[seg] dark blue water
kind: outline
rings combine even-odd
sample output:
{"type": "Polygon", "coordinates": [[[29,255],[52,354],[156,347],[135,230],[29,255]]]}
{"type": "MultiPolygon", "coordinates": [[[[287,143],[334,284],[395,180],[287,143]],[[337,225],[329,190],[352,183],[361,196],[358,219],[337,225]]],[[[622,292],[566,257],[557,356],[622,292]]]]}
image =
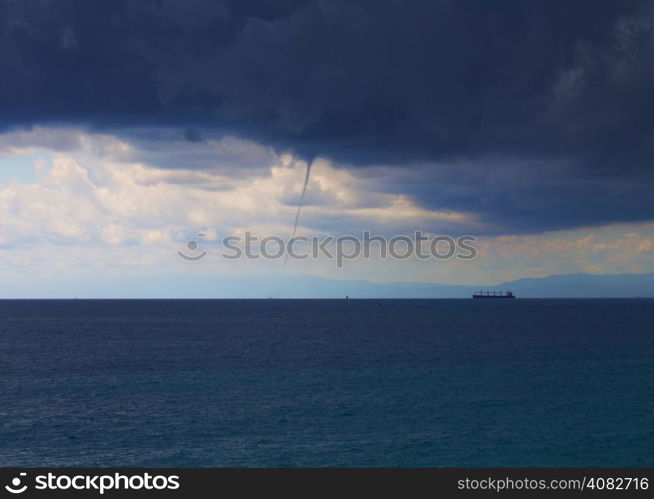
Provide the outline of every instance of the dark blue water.
{"type": "Polygon", "coordinates": [[[510,301],[438,300],[386,300],[100,301],[0,301],[0,466],[614,466],[651,466],[654,462],[654,300],[516,300],[510,301]]]}

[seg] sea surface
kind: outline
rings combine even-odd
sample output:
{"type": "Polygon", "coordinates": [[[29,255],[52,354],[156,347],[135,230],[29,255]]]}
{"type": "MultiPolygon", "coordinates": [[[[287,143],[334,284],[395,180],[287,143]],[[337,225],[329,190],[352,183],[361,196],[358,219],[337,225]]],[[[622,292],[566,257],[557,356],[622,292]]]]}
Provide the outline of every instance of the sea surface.
{"type": "Polygon", "coordinates": [[[0,301],[0,466],[168,466],[172,467],[353,466],[447,467],[526,466],[652,466],[654,462],[654,300],[639,299],[517,300],[82,300],[0,301]]]}

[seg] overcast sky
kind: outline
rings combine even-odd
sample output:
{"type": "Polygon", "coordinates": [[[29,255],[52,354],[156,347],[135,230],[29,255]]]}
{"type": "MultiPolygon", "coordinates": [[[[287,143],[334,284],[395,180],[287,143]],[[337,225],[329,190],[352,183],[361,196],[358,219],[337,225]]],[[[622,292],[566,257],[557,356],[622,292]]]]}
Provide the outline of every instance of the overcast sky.
{"type": "Polygon", "coordinates": [[[123,275],[285,276],[301,274],[342,279],[492,284],[516,278],[578,272],[604,273],[649,272],[654,268],[654,168],[654,6],[646,1],[450,1],[332,0],[90,1],[0,0],[0,254],[5,296],[38,296],[44,285],[51,290],[123,275]],[[214,256],[221,236],[244,233],[290,235],[308,164],[313,164],[297,234],[359,234],[366,229],[389,236],[421,229],[427,233],[478,236],[479,257],[473,261],[352,261],[341,271],[330,262],[226,262],[214,256]],[[210,254],[192,264],[177,256],[191,238],[210,254]]]}

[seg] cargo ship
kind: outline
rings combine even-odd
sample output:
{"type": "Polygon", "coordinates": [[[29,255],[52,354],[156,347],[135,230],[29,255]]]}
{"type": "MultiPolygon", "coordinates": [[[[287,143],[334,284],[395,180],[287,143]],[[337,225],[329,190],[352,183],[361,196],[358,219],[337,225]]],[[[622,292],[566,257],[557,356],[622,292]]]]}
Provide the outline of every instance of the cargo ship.
{"type": "Polygon", "coordinates": [[[512,299],[516,296],[510,291],[501,292],[491,291],[480,291],[472,295],[473,299],[512,299]]]}

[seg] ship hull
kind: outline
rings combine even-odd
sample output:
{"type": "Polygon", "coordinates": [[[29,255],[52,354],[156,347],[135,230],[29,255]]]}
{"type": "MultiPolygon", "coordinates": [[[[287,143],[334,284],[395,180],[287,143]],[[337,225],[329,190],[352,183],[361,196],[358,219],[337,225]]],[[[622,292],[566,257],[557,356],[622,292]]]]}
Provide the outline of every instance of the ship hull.
{"type": "Polygon", "coordinates": [[[498,295],[473,295],[473,299],[514,299],[515,297],[516,296],[498,295]]]}

